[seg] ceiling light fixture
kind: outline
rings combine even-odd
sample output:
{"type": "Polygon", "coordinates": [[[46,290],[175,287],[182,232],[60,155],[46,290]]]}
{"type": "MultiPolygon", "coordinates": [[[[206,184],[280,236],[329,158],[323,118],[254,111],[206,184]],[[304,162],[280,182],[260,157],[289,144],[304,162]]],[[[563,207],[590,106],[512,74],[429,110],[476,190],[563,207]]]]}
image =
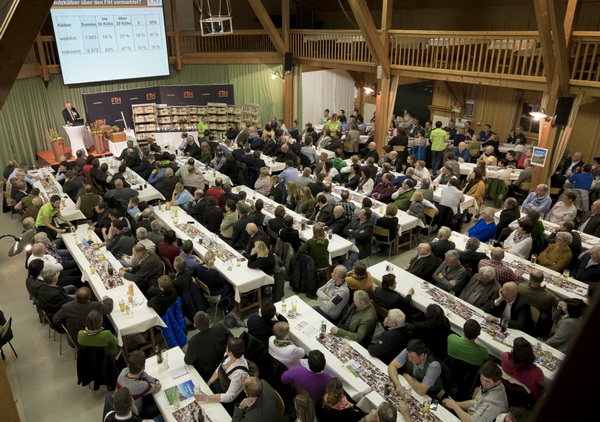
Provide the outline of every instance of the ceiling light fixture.
{"type": "Polygon", "coordinates": [[[533,111],[528,114],[534,118],[534,120],[538,121],[541,119],[545,119],[543,120],[549,121],[551,120],[547,114],[546,115],[546,110],[543,108],[542,108],[538,111],[533,111]]]}
{"type": "Polygon", "coordinates": [[[271,73],[271,79],[273,80],[277,78],[279,78],[283,80],[285,79],[285,76],[280,73],[279,71],[274,71],[276,72],[271,73]]]}

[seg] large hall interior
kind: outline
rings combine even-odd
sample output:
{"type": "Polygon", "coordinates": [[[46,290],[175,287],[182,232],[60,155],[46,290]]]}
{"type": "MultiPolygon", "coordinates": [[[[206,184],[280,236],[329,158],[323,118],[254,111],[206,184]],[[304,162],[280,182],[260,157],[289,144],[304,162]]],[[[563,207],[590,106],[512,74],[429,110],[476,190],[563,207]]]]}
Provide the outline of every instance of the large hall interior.
{"type": "Polygon", "coordinates": [[[0,162],[3,172],[3,208],[0,217],[0,422],[64,421],[271,422],[461,422],[594,420],[599,409],[596,391],[600,282],[600,0],[101,0],[0,0],[0,162]]]}

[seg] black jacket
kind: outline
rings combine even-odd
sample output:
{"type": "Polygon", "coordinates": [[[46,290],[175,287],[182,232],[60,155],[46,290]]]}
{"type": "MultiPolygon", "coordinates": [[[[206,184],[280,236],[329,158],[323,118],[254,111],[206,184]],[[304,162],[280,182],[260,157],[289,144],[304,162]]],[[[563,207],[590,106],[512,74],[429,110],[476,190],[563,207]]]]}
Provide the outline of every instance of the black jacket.
{"type": "Polygon", "coordinates": [[[319,209],[316,210],[315,217],[315,222],[320,222],[324,223],[325,226],[329,226],[329,225],[333,220],[333,208],[330,204],[326,204],[319,209]]]}
{"type": "Polygon", "coordinates": [[[67,294],[61,286],[52,286],[45,284],[40,287],[38,294],[38,300],[37,305],[41,310],[45,311],[51,321],[54,315],[61,309],[62,305],[72,300],[67,294]]]}
{"type": "Polygon", "coordinates": [[[280,182],[272,188],[271,193],[271,199],[272,199],[279,204],[285,205],[286,199],[286,191],[285,186],[284,184],[280,182]]]}
{"type": "Polygon", "coordinates": [[[188,155],[198,160],[201,158],[201,154],[202,154],[199,146],[194,142],[190,145],[187,145],[184,150],[184,154],[188,155]]]}
{"type": "Polygon", "coordinates": [[[221,223],[224,217],[223,211],[220,207],[217,206],[206,209],[202,223],[207,229],[213,233],[219,233],[221,223]]]}
{"type": "Polygon", "coordinates": [[[472,274],[478,273],[478,266],[481,259],[487,259],[487,255],[485,253],[468,250],[463,251],[459,251],[459,259],[461,264],[466,268],[468,267],[472,269],[472,274]]]}
{"type": "Polygon", "coordinates": [[[436,241],[430,243],[431,251],[434,256],[443,260],[445,259],[445,253],[450,250],[455,248],[455,243],[445,239],[439,239],[436,241]]]}
{"type": "Polygon", "coordinates": [[[414,327],[410,324],[406,324],[405,326],[393,329],[388,329],[374,342],[368,348],[370,355],[378,358],[388,365],[396,358],[401,351],[405,349],[407,344],[414,337],[414,327]]]}
{"type": "Polygon", "coordinates": [[[323,192],[324,188],[324,186],[323,182],[320,182],[319,181],[312,183],[308,184],[308,186],[312,193],[315,198],[319,193],[323,192]]]}
{"type": "Polygon", "coordinates": [[[335,234],[339,235],[343,233],[344,228],[348,225],[349,221],[344,215],[342,217],[335,219],[335,218],[330,222],[328,226],[330,230],[332,230],[333,234],[335,234]]]}
{"type": "Polygon", "coordinates": [[[371,251],[371,240],[373,228],[373,224],[369,221],[361,223],[359,219],[355,219],[347,225],[343,232],[346,237],[355,239],[355,243],[359,251],[359,259],[364,259],[370,255],[371,251]]]}
{"type": "MultiPolygon", "coordinates": [[[[511,315],[509,323],[509,328],[521,330],[529,334],[532,334],[534,325],[531,313],[530,305],[526,297],[519,294],[518,295],[511,307],[511,315]]],[[[501,318],[502,315],[507,304],[507,300],[503,300],[499,305],[495,305],[495,301],[499,296],[497,291],[492,298],[482,307],[482,310],[496,317],[501,318]]]]}
{"type": "Polygon", "coordinates": [[[405,313],[407,321],[410,321],[412,312],[411,309],[412,296],[410,295],[403,297],[395,291],[385,290],[381,287],[376,287],[372,295],[372,299],[375,303],[384,308],[388,310],[396,308],[401,310],[405,313]]]}
{"type": "Polygon", "coordinates": [[[157,281],[160,276],[163,275],[163,264],[160,257],[157,254],[149,252],[146,258],[137,266],[133,267],[132,271],[125,271],[124,276],[127,280],[134,281],[139,286],[144,294],[150,286],[157,287],[157,281]]]}
{"type": "Polygon", "coordinates": [[[245,250],[246,247],[250,238],[246,231],[246,224],[253,222],[251,217],[247,214],[239,218],[238,221],[233,224],[233,231],[231,241],[231,245],[237,250],[245,250]]]}
{"type": "Polygon", "coordinates": [[[268,235],[262,230],[260,228],[257,233],[252,237],[249,237],[247,245],[245,247],[245,251],[248,256],[249,256],[257,241],[261,241],[267,246],[267,248],[270,243],[268,235]]]}
{"type": "Polygon", "coordinates": [[[205,381],[209,379],[221,362],[227,346],[227,341],[231,334],[227,328],[221,322],[213,324],[207,331],[199,332],[191,338],[190,337],[187,350],[184,360],[186,364],[194,366],[198,371],[205,381]]]}
{"type": "Polygon", "coordinates": [[[151,298],[148,302],[148,306],[153,308],[157,313],[161,317],[165,315],[166,311],[175,303],[178,297],[175,289],[171,289],[170,293],[162,293],[158,295],[151,298]]]}
{"type": "Polygon", "coordinates": [[[191,202],[191,203],[188,209],[188,214],[197,221],[201,223],[204,221],[204,216],[206,212],[207,202],[205,197],[196,202],[191,202]]]}
{"type": "Polygon", "coordinates": [[[299,235],[299,231],[295,229],[291,228],[285,228],[280,230],[279,235],[280,240],[283,242],[291,243],[290,244],[295,253],[299,249],[301,245],[301,241],[299,235]]]}
{"type": "Polygon", "coordinates": [[[283,218],[279,217],[273,217],[275,218],[271,218],[268,222],[268,227],[273,231],[276,233],[279,233],[279,231],[285,228],[284,222],[283,218]]]}
{"type": "Polygon", "coordinates": [[[248,320],[247,325],[248,329],[248,333],[268,346],[268,341],[269,337],[273,335],[273,326],[278,322],[287,322],[287,319],[281,314],[277,315],[276,320],[267,321],[261,316],[257,314],[252,314],[248,320]]]}

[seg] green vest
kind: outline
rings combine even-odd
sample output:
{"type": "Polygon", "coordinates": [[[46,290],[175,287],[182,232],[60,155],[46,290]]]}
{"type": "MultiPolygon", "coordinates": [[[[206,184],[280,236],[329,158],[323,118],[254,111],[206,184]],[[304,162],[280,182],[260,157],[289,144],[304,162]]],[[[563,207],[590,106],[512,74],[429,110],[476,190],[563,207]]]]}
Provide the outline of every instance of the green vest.
{"type": "Polygon", "coordinates": [[[99,202],[99,196],[96,194],[84,194],[80,196],[80,209],[83,214],[89,219],[92,215],[95,207],[99,202]]]}
{"type": "MultiPolygon", "coordinates": [[[[428,353],[423,368],[418,370],[413,376],[413,364],[407,359],[406,363],[401,367],[401,373],[407,373],[421,383],[424,378],[428,368],[431,363],[435,362],[431,353],[428,353]]],[[[427,395],[431,397],[436,397],[443,390],[442,377],[441,374],[435,381],[434,385],[430,386],[429,390],[427,391],[427,395]]]]}
{"type": "Polygon", "coordinates": [[[205,136],[205,131],[208,130],[208,123],[205,123],[201,121],[197,123],[198,134],[198,138],[204,138],[205,136]]]}
{"type": "Polygon", "coordinates": [[[412,189],[400,195],[395,199],[394,203],[397,206],[399,210],[405,211],[409,208],[411,203],[410,199],[411,199],[415,192],[415,191],[416,190],[412,189]]]}

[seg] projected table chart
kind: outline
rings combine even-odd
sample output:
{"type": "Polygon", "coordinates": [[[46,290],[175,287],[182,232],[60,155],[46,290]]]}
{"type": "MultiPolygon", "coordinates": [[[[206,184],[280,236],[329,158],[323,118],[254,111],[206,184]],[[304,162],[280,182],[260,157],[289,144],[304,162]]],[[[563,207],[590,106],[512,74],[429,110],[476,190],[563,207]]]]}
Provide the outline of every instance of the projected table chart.
{"type": "Polygon", "coordinates": [[[81,54],[89,54],[157,50],[162,49],[162,42],[160,20],[159,14],[155,12],[145,14],[125,14],[89,16],[55,16],[55,24],[59,29],[59,37],[63,44],[62,55],[81,54]]]}

